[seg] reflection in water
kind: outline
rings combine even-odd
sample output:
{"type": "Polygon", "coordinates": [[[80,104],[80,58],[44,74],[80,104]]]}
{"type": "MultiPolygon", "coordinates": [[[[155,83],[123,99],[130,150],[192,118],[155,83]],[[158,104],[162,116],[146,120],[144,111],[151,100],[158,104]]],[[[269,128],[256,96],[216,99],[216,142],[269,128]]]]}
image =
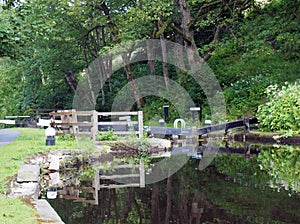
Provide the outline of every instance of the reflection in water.
{"type": "MultiPolygon", "coordinates": [[[[157,183],[140,187],[142,182],[141,177],[141,165],[122,170],[117,174],[110,174],[110,170],[96,167],[96,174],[92,177],[81,178],[80,187],[68,186],[64,187],[59,194],[68,195],[77,201],[84,201],[84,203],[77,203],[72,200],[57,199],[49,201],[67,224],[77,223],[175,223],[282,223],[296,223],[300,220],[299,173],[299,160],[293,158],[299,158],[300,149],[287,147],[277,149],[273,147],[260,147],[253,145],[243,146],[243,147],[232,149],[221,147],[218,155],[210,166],[203,170],[199,170],[200,159],[191,159],[175,174],[157,183]],[[126,186],[135,180],[135,188],[126,186]],[[115,181],[118,179],[125,179],[127,183],[115,181]],[[295,172],[289,174],[284,172],[284,168],[289,172],[295,172]]],[[[199,147],[198,152],[205,157],[205,147],[199,147]]],[[[152,172],[145,167],[145,173],[152,172]]],[[[174,153],[174,157],[179,156],[174,153]]]]}
{"type": "MultiPolygon", "coordinates": [[[[66,179],[62,180],[60,184],[56,185],[59,189],[55,191],[56,194],[54,198],[57,196],[60,198],[71,199],[77,202],[83,202],[92,204],[97,205],[99,204],[99,191],[106,189],[112,189],[129,188],[136,187],[145,188],[145,170],[144,165],[145,164],[141,163],[137,165],[126,164],[118,165],[113,165],[111,169],[105,169],[103,166],[95,168],[94,167],[90,168],[88,172],[92,171],[93,175],[89,174],[80,173],[84,175],[78,175],[78,173],[73,170],[69,172],[64,171],[62,176],[70,176],[74,173],[73,179],[77,177],[77,181],[72,181],[71,183],[66,179]]],[[[54,188],[50,187],[47,191],[47,199],[50,192],[52,197],[53,194],[54,188]]],[[[53,197],[49,198],[52,199],[53,197]]]]}

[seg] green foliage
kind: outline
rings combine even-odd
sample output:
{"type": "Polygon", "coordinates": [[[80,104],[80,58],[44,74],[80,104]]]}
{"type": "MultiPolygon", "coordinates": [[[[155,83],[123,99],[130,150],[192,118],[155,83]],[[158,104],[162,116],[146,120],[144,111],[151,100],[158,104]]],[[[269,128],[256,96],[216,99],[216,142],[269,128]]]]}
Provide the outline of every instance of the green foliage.
{"type": "Polygon", "coordinates": [[[149,164],[150,160],[150,155],[149,150],[151,146],[146,136],[143,137],[138,139],[137,140],[137,145],[138,151],[138,155],[141,160],[142,161],[146,164],[149,164]]]}
{"type": "Polygon", "coordinates": [[[273,1],[265,6],[249,12],[242,20],[242,22],[236,22],[231,26],[226,26],[230,31],[216,46],[211,58],[208,62],[218,79],[223,89],[229,114],[231,118],[255,115],[258,105],[264,102],[265,96],[264,89],[268,86],[276,83],[280,85],[286,81],[292,82],[298,78],[299,74],[299,31],[299,19],[295,15],[299,14],[299,10],[298,3],[287,0],[285,1],[273,1]]]}
{"type": "Polygon", "coordinates": [[[118,139],[118,136],[115,134],[113,129],[110,129],[106,131],[98,131],[98,136],[97,136],[100,141],[114,141],[118,139]]]}
{"type": "Polygon", "coordinates": [[[21,106],[22,97],[23,96],[19,93],[22,88],[21,78],[19,74],[15,76],[15,72],[19,72],[20,71],[18,67],[16,62],[12,60],[7,57],[2,57],[4,58],[0,58],[0,97],[1,95],[0,103],[0,117],[4,117],[6,115],[21,115],[23,114],[25,110],[21,111],[20,104],[21,106]]]}
{"type": "Polygon", "coordinates": [[[95,177],[95,173],[96,171],[93,167],[90,167],[86,168],[81,174],[80,172],[79,179],[81,178],[84,179],[89,178],[93,178],[95,177]]]}
{"type": "Polygon", "coordinates": [[[219,172],[229,177],[230,179],[243,185],[257,186],[261,188],[267,186],[270,179],[272,179],[268,176],[266,171],[260,169],[256,157],[249,160],[245,160],[244,155],[224,154],[225,155],[220,155],[215,158],[213,162],[219,172]]]}
{"type": "Polygon", "coordinates": [[[258,160],[261,169],[267,172],[272,178],[269,183],[270,187],[277,189],[279,191],[283,189],[292,192],[300,192],[300,162],[299,158],[300,154],[300,148],[291,146],[277,146],[279,147],[274,147],[270,149],[261,151],[258,156],[258,160]]]}
{"type": "Polygon", "coordinates": [[[76,139],[70,134],[68,134],[61,136],[57,136],[55,140],[56,140],[56,144],[63,144],[67,146],[71,147],[76,143],[76,139]]]}
{"type": "MultiPolygon", "coordinates": [[[[13,7],[4,7],[0,9],[0,85],[0,116],[18,114],[37,108],[71,108],[74,90],[84,70],[94,59],[118,45],[134,40],[153,38],[159,29],[157,24],[160,20],[162,28],[159,33],[167,40],[181,43],[174,27],[180,28],[183,15],[172,0],[154,1],[129,1],[121,0],[84,3],[76,0],[71,2],[64,0],[58,1],[34,0],[25,2],[20,1],[13,7]],[[105,14],[102,7],[104,3],[107,7],[109,15],[105,14]],[[67,81],[67,77],[72,77],[72,85],[67,81]]],[[[270,84],[294,81],[299,73],[300,44],[299,29],[299,2],[290,0],[274,1],[261,7],[252,8],[255,1],[247,1],[247,13],[243,9],[245,1],[221,1],[187,0],[194,24],[189,27],[194,34],[194,39],[201,56],[213,49],[209,62],[223,89],[230,118],[234,118],[254,115],[257,107],[264,99],[265,95],[263,91],[270,84]],[[213,39],[217,25],[221,30],[218,42],[213,39]]],[[[189,75],[183,74],[172,66],[168,66],[168,77],[177,82],[184,87],[196,105],[202,107],[205,115],[209,116],[209,106],[201,87],[189,75]]],[[[95,109],[103,111],[109,111],[117,92],[129,82],[123,70],[118,70],[104,85],[104,94],[99,93],[95,109]]],[[[168,100],[155,97],[147,97],[143,108],[146,121],[163,117],[162,107],[168,100]]],[[[132,65],[134,79],[150,74],[148,64],[143,61],[132,65]]],[[[170,106],[170,121],[178,117],[177,106],[170,106]]],[[[163,76],[162,63],[155,63],[155,74],[163,76]]],[[[178,102],[187,110],[187,117],[190,117],[188,106],[178,98],[178,102]]]]}
{"type": "Polygon", "coordinates": [[[73,142],[75,139],[73,135],[69,134],[63,134],[65,135],[60,135],[55,138],[59,141],[69,141],[73,142]]]}
{"type": "Polygon", "coordinates": [[[90,156],[88,155],[94,151],[96,146],[95,145],[92,139],[90,138],[92,137],[87,136],[83,136],[81,137],[77,137],[76,141],[77,145],[78,148],[83,149],[84,149],[84,151],[85,157],[90,156]]]}
{"type": "Polygon", "coordinates": [[[273,131],[282,131],[280,132],[292,131],[298,134],[300,127],[300,86],[298,82],[291,84],[286,83],[281,88],[277,85],[270,85],[266,90],[268,101],[265,105],[260,105],[257,112],[257,116],[262,130],[273,131]]]}
{"type": "Polygon", "coordinates": [[[264,77],[263,75],[254,76],[246,77],[235,82],[236,83],[231,83],[231,87],[225,89],[224,94],[227,102],[229,106],[228,107],[229,113],[231,117],[238,117],[249,116],[253,115],[253,110],[258,107],[261,103],[265,95],[264,90],[267,86],[271,84],[271,81],[269,77],[264,77]]]}

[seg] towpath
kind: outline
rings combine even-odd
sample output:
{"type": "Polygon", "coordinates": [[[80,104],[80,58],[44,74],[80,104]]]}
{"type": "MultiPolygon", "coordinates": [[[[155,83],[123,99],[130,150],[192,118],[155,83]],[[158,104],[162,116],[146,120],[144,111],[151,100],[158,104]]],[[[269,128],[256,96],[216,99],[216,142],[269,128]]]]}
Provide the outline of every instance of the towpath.
{"type": "Polygon", "coordinates": [[[10,143],[16,139],[21,133],[21,132],[17,130],[5,129],[0,129],[0,146],[2,146],[10,143]]]}

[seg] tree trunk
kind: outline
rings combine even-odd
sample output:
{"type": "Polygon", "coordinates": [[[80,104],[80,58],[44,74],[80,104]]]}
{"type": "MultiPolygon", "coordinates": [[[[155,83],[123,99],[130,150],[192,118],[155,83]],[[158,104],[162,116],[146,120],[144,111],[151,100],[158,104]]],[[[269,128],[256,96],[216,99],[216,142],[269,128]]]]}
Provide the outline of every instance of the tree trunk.
{"type": "Polygon", "coordinates": [[[195,59],[195,54],[199,53],[198,52],[198,50],[196,46],[194,38],[194,34],[193,30],[189,25],[191,22],[191,15],[190,10],[186,1],[187,0],[178,0],[180,11],[180,12],[182,16],[182,20],[181,27],[182,31],[185,36],[184,41],[184,45],[187,51],[187,55],[189,64],[189,66],[194,66],[196,62],[195,59]]]}
{"type": "MultiPolygon", "coordinates": [[[[169,89],[169,85],[168,70],[168,64],[167,51],[164,36],[163,32],[160,36],[161,47],[162,51],[163,65],[163,73],[165,85],[167,90],[169,89]]],[[[162,24],[163,26],[161,19],[159,19],[158,24],[158,28],[159,30],[162,29],[162,24]]]]}
{"type": "MultiPolygon", "coordinates": [[[[75,92],[77,92],[76,95],[81,96],[81,99],[75,99],[78,101],[80,100],[81,102],[85,100],[88,104],[89,109],[91,107],[89,106],[94,106],[94,102],[92,100],[90,96],[90,92],[86,91],[88,90],[82,87],[84,86],[78,85],[78,84],[76,80],[75,75],[73,72],[67,72],[69,73],[65,73],[66,80],[71,89],[75,92]]],[[[80,104],[80,102],[74,102],[78,107],[80,104]]]]}
{"type": "Polygon", "coordinates": [[[94,87],[95,83],[93,81],[93,76],[92,72],[91,72],[89,67],[86,68],[86,69],[88,85],[90,90],[90,94],[91,100],[94,106],[96,105],[96,95],[94,91],[95,85],[94,87]]]}
{"type": "Polygon", "coordinates": [[[184,46],[183,48],[184,43],[183,38],[180,32],[179,31],[181,26],[182,20],[182,15],[179,13],[177,12],[180,12],[180,6],[178,0],[174,0],[174,13],[179,16],[176,16],[174,21],[173,28],[176,27],[179,29],[174,29],[175,37],[175,42],[181,46],[183,47],[178,47],[176,52],[175,52],[173,60],[174,60],[178,66],[179,67],[176,67],[178,79],[179,83],[181,83],[182,77],[184,72],[183,72],[186,68],[183,58],[184,46]]]}
{"type": "Polygon", "coordinates": [[[134,204],[137,210],[137,212],[139,216],[139,223],[142,224],[143,222],[142,221],[143,219],[142,218],[143,216],[139,205],[136,199],[134,197],[133,201],[134,199],[134,204]]]}
{"type": "Polygon", "coordinates": [[[128,55],[126,54],[128,53],[122,53],[123,63],[124,63],[124,67],[127,77],[128,80],[131,86],[132,91],[134,99],[137,104],[138,109],[140,109],[142,106],[142,100],[139,94],[139,92],[135,82],[133,73],[131,67],[128,55]]]}
{"type": "Polygon", "coordinates": [[[128,223],[127,220],[128,216],[132,206],[134,200],[133,193],[133,189],[129,188],[128,187],[127,198],[123,214],[122,220],[122,224],[128,223]]]}
{"type": "Polygon", "coordinates": [[[117,205],[117,198],[116,189],[112,189],[113,197],[112,201],[113,200],[114,209],[116,218],[115,219],[116,223],[119,223],[120,219],[119,209],[117,205]]]}
{"type": "Polygon", "coordinates": [[[196,224],[200,224],[200,220],[202,215],[204,206],[204,202],[203,197],[201,199],[201,194],[197,191],[195,191],[193,199],[191,208],[190,217],[189,223],[191,224],[195,223],[196,224]]]}
{"type": "Polygon", "coordinates": [[[165,224],[169,224],[170,220],[172,205],[172,194],[171,189],[172,191],[172,178],[170,175],[167,179],[167,185],[166,190],[167,200],[166,213],[165,220],[165,224]]]}
{"type": "Polygon", "coordinates": [[[154,57],[153,46],[151,40],[147,40],[146,42],[147,46],[147,50],[148,64],[151,75],[155,75],[155,62],[154,57]]]}
{"type": "Polygon", "coordinates": [[[153,187],[152,191],[151,202],[151,223],[159,224],[160,223],[159,220],[159,212],[158,214],[159,209],[158,205],[159,199],[159,185],[157,184],[156,183],[153,187]]]}
{"type": "Polygon", "coordinates": [[[184,189],[185,187],[185,183],[184,176],[181,176],[180,181],[180,187],[181,191],[179,195],[179,202],[178,206],[180,221],[181,224],[187,224],[189,223],[188,210],[188,205],[187,207],[188,201],[188,196],[184,189]]]}

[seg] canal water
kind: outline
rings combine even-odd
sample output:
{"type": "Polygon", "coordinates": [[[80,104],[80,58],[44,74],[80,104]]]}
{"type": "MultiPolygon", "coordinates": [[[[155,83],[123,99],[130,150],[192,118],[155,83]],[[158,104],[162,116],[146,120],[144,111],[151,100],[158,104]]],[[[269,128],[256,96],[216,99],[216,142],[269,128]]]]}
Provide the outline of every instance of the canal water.
{"type": "Polygon", "coordinates": [[[144,156],[143,163],[137,163],[137,167],[131,167],[130,171],[138,169],[129,175],[125,172],[116,174],[116,169],[110,169],[108,164],[113,165],[113,161],[100,166],[94,162],[95,167],[84,167],[85,173],[78,176],[78,180],[69,182],[60,192],[58,199],[48,200],[66,224],[128,223],[176,223],[180,224],[205,223],[300,223],[300,148],[293,146],[281,146],[277,145],[267,146],[251,144],[243,144],[236,146],[221,142],[217,151],[210,147],[210,152],[214,152],[213,159],[205,168],[201,164],[201,160],[205,159],[207,149],[203,147],[198,148],[198,153],[183,155],[179,153],[170,157],[165,163],[161,163],[159,158],[151,159],[144,156]],[[169,175],[156,182],[150,183],[148,178],[154,170],[155,164],[160,164],[161,173],[168,169],[169,175]],[[174,166],[168,166],[168,162],[173,163],[185,162],[174,172],[174,166]],[[123,180],[121,182],[108,180],[108,173],[123,180]],[[141,171],[145,172],[145,180],[141,179],[141,171]],[[98,175],[102,176],[102,182],[98,179],[98,175]],[[120,175],[127,177],[122,179],[120,175]],[[100,181],[100,185],[94,184],[100,181]]]}

